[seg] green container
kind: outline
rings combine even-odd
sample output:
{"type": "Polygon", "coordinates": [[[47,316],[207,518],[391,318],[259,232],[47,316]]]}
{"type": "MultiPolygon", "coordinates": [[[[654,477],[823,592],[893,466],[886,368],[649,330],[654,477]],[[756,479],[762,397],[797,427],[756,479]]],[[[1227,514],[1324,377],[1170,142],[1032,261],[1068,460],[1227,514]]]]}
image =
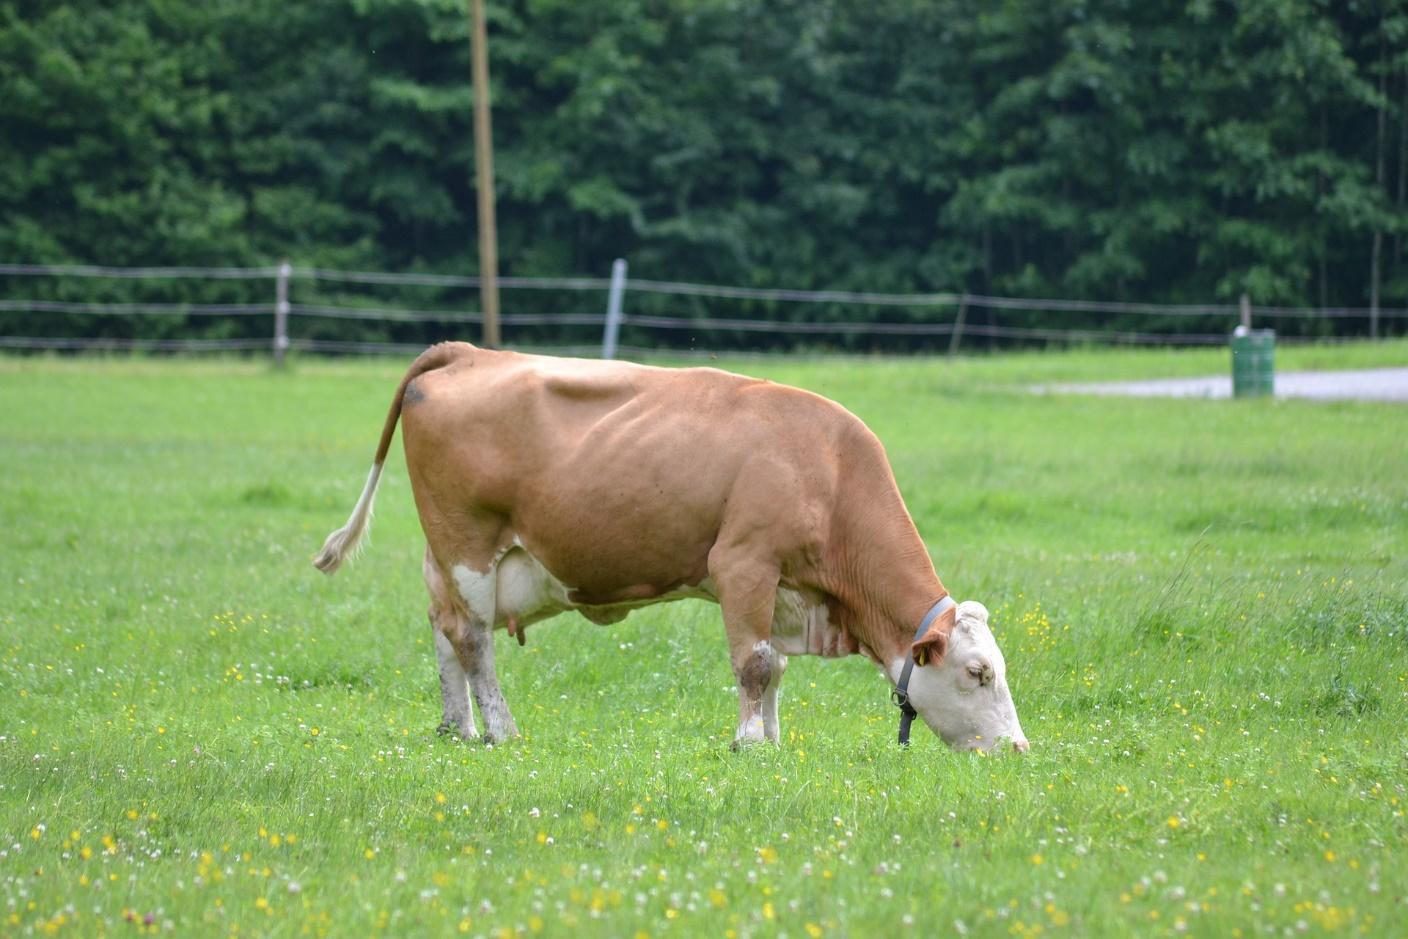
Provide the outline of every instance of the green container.
{"type": "Polygon", "coordinates": [[[1240,329],[1231,337],[1233,390],[1234,397],[1257,397],[1274,395],[1274,366],[1275,330],[1260,330],[1244,331],[1240,329]]]}

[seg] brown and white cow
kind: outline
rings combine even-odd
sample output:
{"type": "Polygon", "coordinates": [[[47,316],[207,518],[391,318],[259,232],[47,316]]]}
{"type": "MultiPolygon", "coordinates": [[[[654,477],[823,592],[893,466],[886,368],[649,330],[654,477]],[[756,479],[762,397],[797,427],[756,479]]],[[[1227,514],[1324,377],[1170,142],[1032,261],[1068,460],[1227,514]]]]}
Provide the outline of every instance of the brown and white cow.
{"type": "Polygon", "coordinates": [[[406,462],[427,545],[424,567],[442,685],[444,729],[477,737],[469,696],[477,702],[488,741],[518,733],[496,678],[492,629],[504,627],[521,642],[527,626],[566,610],[577,610],[594,623],[615,623],[640,606],[686,597],[710,599],[720,604],[740,698],[736,743],[778,739],[777,692],[789,655],[845,656],[862,651],[896,684],[905,672],[910,702],[927,724],[953,748],[989,749],[1005,738],[1019,751],[1027,747],[1006,681],[1005,665],[980,603],[951,604],[898,491],[882,445],[863,423],[840,406],[806,391],[711,369],[662,369],[631,364],[538,357],[447,342],[430,348],[413,363],[394,396],[366,485],[347,524],[329,536],[314,565],[331,575],[361,540],[398,418],[402,421],[406,462]]]}

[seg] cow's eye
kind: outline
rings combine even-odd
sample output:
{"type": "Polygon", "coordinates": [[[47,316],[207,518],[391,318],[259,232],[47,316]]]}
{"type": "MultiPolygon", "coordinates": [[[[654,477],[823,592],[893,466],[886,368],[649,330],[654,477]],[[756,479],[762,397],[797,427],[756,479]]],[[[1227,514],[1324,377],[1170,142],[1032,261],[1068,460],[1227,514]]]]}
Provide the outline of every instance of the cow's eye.
{"type": "Polygon", "coordinates": [[[969,676],[981,683],[984,675],[984,669],[982,664],[974,663],[967,666],[967,672],[969,676]]]}

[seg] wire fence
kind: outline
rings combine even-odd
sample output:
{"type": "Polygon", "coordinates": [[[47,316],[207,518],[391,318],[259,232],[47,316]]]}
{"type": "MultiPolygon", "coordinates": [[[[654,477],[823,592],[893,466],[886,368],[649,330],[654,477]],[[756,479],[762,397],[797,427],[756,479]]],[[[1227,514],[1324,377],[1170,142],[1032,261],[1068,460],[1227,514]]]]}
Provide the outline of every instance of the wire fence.
{"type": "MultiPolygon", "coordinates": [[[[508,345],[574,355],[731,354],[805,349],[839,351],[958,351],[963,340],[1017,344],[1102,344],[1200,346],[1225,344],[1231,329],[1239,323],[1300,325],[1286,340],[1358,338],[1370,332],[1401,333],[1408,308],[1303,308],[1242,304],[1164,304],[992,296],[951,292],[912,294],[743,287],[627,278],[625,262],[618,261],[611,277],[502,277],[498,282],[503,291],[550,293],[547,309],[532,311],[527,303],[508,304],[500,319],[508,345]],[[598,312],[581,310],[590,294],[613,296],[598,312]],[[634,342],[617,344],[623,329],[634,342]]],[[[332,354],[398,354],[422,349],[427,337],[476,339],[484,317],[477,310],[406,305],[404,288],[427,289],[442,295],[479,287],[479,277],[411,272],[344,271],[283,265],[268,267],[117,267],[82,265],[0,264],[0,293],[41,293],[23,285],[44,283],[49,294],[99,293],[74,287],[75,282],[102,280],[133,282],[265,282],[269,302],[95,301],[0,295],[0,349],[75,351],[271,351],[280,360],[285,350],[332,354]],[[81,322],[141,321],[149,335],[93,335],[81,322]],[[397,288],[399,295],[390,302],[357,291],[367,288],[397,288]],[[200,322],[209,333],[216,322],[225,335],[194,335],[200,322]],[[77,335],[42,335],[56,324],[77,335]],[[374,334],[347,334],[348,329],[373,327],[374,334]],[[398,327],[426,327],[398,337],[398,327]],[[12,334],[18,316],[25,335],[12,334]]]]}

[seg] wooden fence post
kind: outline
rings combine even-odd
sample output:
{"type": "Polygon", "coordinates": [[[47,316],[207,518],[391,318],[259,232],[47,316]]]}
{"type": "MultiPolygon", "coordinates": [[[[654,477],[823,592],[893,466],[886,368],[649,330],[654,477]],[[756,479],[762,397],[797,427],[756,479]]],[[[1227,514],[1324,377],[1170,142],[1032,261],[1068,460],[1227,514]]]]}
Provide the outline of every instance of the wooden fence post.
{"type": "Polygon", "coordinates": [[[960,344],[968,306],[968,297],[966,293],[961,296],[957,315],[951,335],[948,353],[950,359],[955,357],[960,344]]]}

